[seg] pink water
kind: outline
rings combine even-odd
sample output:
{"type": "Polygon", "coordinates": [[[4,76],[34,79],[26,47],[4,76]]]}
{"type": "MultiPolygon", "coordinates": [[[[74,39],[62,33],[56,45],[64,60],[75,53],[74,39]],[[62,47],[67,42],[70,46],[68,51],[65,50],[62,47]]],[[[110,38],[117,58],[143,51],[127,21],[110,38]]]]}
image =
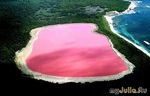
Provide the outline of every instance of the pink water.
{"type": "Polygon", "coordinates": [[[30,70],[44,74],[56,76],[67,77],[87,77],[104,76],[117,74],[123,71],[127,70],[127,67],[123,61],[116,54],[112,49],[108,40],[106,36],[98,34],[95,32],[91,32],[97,28],[94,24],[84,23],[77,23],[75,24],[71,24],[53,25],[41,30],[38,35],[38,39],[34,42],[33,49],[29,56],[26,59],[27,65],[30,70]]]}

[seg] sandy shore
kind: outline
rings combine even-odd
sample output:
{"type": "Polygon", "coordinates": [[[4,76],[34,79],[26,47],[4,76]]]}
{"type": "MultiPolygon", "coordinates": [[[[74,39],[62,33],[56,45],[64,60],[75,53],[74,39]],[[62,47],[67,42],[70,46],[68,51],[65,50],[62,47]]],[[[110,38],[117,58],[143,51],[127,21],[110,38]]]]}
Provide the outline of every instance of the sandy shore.
{"type": "MultiPolygon", "coordinates": [[[[55,83],[60,83],[58,84],[70,82],[81,83],[89,82],[100,81],[106,81],[115,80],[123,77],[128,74],[132,73],[135,66],[125,58],[125,56],[123,55],[115,49],[110,39],[108,38],[112,48],[123,61],[124,61],[128,68],[128,70],[115,75],[106,76],[92,77],[64,77],[54,76],[46,75],[36,72],[33,71],[28,68],[26,62],[26,58],[28,57],[32,50],[33,44],[37,39],[38,37],[38,33],[44,28],[46,27],[41,27],[42,28],[38,28],[31,30],[30,34],[31,36],[31,38],[29,42],[26,47],[21,50],[16,52],[16,56],[15,61],[18,68],[24,73],[28,75],[32,78],[39,80],[42,80],[55,83]]],[[[47,27],[49,26],[45,26],[47,27]]]]}
{"type": "Polygon", "coordinates": [[[106,16],[112,17],[113,19],[113,17],[125,14],[132,14],[136,12],[133,10],[137,5],[139,3],[135,1],[130,1],[128,2],[132,2],[131,3],[128,8],[128,9],[122,12],[114,11],[106,12],[106,16]]]}
{"type": "Polygon", "coordinates": [[[115,11],[116,12],[113,11],[105,15],[106,20],[107,20],[110,27],[111,31],[118,35],[118,36],[122,38],[128,42],[133,45],[137,48],[143,52],[148,56],[150,57],[150,55],[145,49],[138,45],[137,45],[123,36],[117,33],[113,26],[113,20],[112,19],[116,16],[118,15],[129,14],[135,13],[133,9],[134,9],[139,2],[134,1],[130,1],[131,3],[127,10],[123,11],[125,12],[119,13],[115,11]],[[111,14],[112,12],[115,13],[117,14],[111,14]]]}

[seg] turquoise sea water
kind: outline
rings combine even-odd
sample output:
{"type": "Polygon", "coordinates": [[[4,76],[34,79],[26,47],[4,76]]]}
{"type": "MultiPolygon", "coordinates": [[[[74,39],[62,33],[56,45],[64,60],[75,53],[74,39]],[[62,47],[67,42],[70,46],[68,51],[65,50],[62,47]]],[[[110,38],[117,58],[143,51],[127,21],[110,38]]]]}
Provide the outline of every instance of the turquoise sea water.
{"type": "Polygon", "coordinates": [[[130,40],[134,43],[140,46],[150,54],[150,0],[135,0],[133,1],[137,1],[139,2],[136,8],[132,9],[137,13],[130,14],[126,14],[114,17],[113,19],[114,25],[113,25],[115,30],[121,35],[125,37],[129,40],[130,40]]]}

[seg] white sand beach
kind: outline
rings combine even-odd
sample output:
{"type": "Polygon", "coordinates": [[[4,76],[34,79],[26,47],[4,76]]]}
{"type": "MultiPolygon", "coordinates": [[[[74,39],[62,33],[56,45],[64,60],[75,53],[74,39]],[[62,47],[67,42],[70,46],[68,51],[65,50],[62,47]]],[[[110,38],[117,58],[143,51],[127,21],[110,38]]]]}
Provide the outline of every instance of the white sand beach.
{"type": "MultiPolygon", "coordinates": [[[[108,23],[110,27],[111,31],[118,35],[118,36],[122,38],[128,42],[133,45],[137,48],[143,52],[148,56],[150,57],[150,54],[146,51],[144,50],[146,49],[144,49],[140,46],[134,43],[123,36],[117,33],[113,26],[113,20],[111,20],[115,17],[113,16],[117,16],[115,15],[117,14],[113,15],[106,14],[105,17],[108,22],[108,23]]],[[[139,2],[134,1],[130,1],[131,3],[127,10],[126,10],[123,12],[116,15],[130,14],[134,13],[134,10],[133,10],[137,5],[139,2]]],[[[115,13],[116,13],[116,12],[115,11],[115,13]]]]}

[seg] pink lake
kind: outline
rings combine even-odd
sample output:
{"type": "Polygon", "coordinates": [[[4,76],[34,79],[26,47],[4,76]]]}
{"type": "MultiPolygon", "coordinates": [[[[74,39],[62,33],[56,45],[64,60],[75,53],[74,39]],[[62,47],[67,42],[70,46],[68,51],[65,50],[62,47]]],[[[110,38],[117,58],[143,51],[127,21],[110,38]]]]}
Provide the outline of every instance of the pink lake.
{"type": "Polygon", "coordinates": [[[40,30],[37,35],[38,35],[38,39],[33,43],[33,47],[31,52],[26,59],[27,66],[30,70],[44,74],[52,76],[69,77],[89,77],[106,76],[115,75],[124,71],[125,71],[129,70],[125,63],[115,52],[111,47],[111,45],[107,37],[92,31],[97,30],[96,25],[89,23],[76,23],[74,24],[65,24],[48,26],[40,30]]]}

